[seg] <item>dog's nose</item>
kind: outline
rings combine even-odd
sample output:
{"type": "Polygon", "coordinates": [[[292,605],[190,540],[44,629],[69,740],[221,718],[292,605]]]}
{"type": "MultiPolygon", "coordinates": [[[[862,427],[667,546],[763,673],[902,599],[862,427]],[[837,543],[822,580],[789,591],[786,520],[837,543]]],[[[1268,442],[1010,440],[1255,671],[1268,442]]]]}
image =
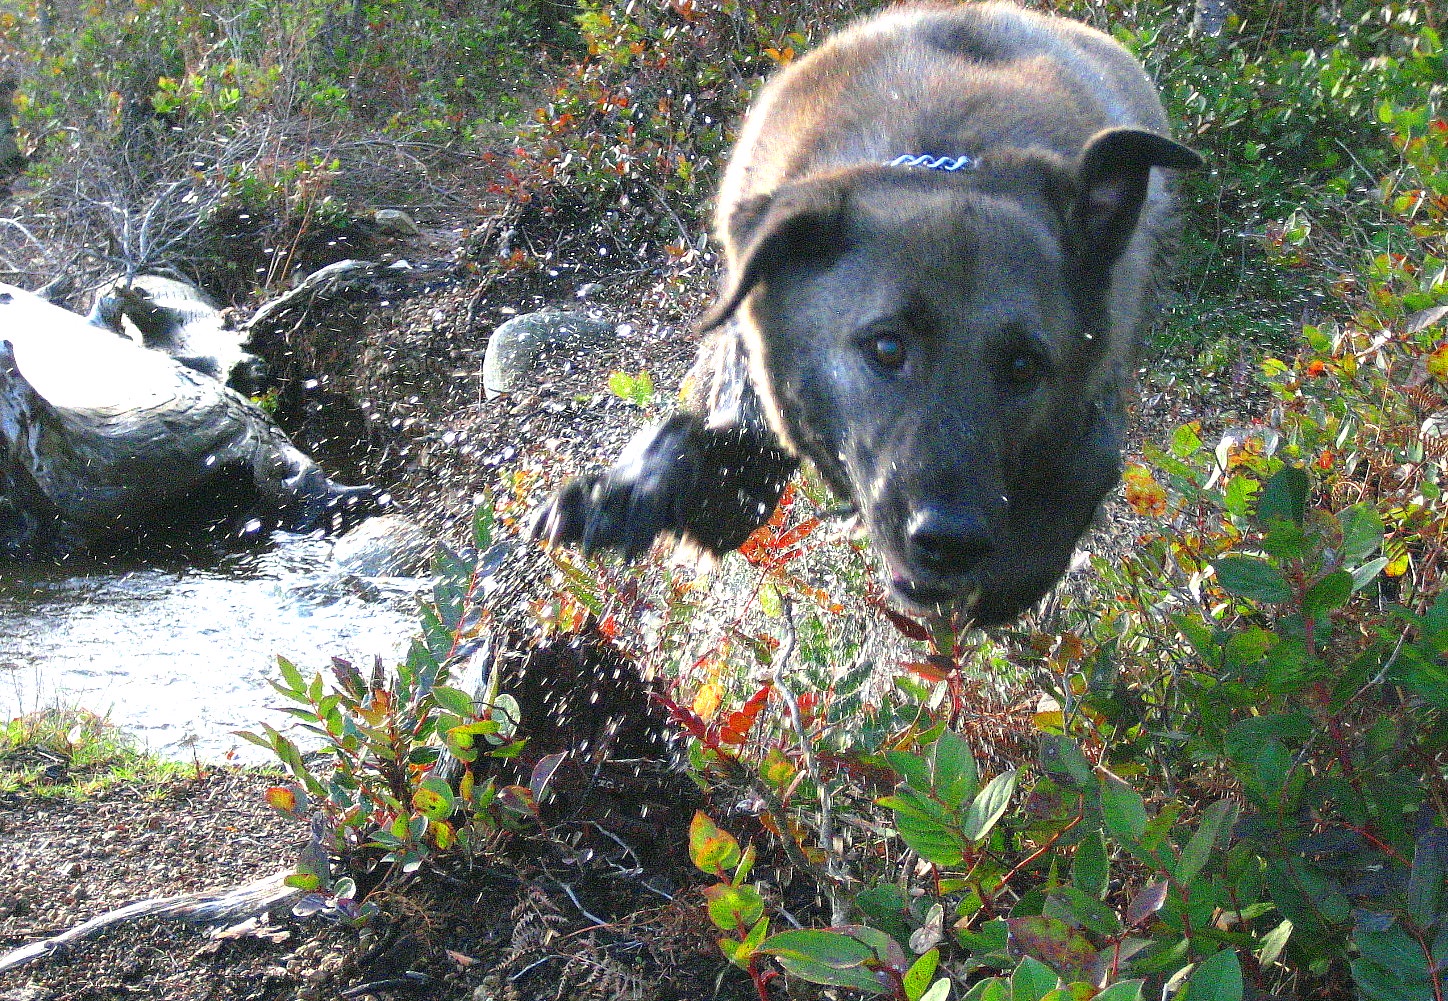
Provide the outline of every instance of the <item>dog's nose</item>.
{"type": "Polygon", "coordinates": [[[934,574],[951,577],[967,575],[990,557],[995,547],[982,516],[968,510],[937,508],[927,508],[918,512],[910,519],[907,534],[914,561],[923,569],[934,574]]]}

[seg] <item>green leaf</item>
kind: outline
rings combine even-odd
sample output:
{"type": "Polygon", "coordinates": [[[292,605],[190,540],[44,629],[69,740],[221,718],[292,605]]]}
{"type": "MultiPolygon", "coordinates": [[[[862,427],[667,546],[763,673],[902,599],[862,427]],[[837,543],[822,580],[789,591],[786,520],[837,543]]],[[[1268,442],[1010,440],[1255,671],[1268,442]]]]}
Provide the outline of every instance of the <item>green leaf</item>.
{"type": "Polygon", "coordinates": [[[476,712],[473,700],[467,693],[455,688],[443,685],[434,685],[431,689],[431,694],[440,706],[461,717],[471,718],[476,712]]]}
{"type": "Polygon", "coordinates": [[[1188,991],[1184,1001],[1242,1001],[1244,990],[1243,974],[1235,951],[1226,948],[1198,964],[1187,980],[1188,991]]]}
{"type": "Polygon", "coordinates": [[[1119,981],[1106,988],[1096,995],[1094,1001],[1142,1001],[1142,989],[1145,982],[1141,980],[1119,981]]]}
{"type": "Polygon", "coordinates": [[[855,896],[855,904],[871,923],[899,941],[906,941],[911,933],[911,925],[907,918],[909,911],[909,899],[902,888],[893,883],[883,883],[863,890],[855,896]]]}
{"type": "Polygon", "coordinates": [[[1039,1001],[1058,986],[1059,978],[1047,965],[1028,955],[1021,962],[1011,977],[1012,1001],[1039,1001]]]}
{"type": "Polygon", "coordinates": [[[1202,447],[1202,441],[1197,432],[1197,428],[1189,424],[1178,427],[1173,433],[1171,447],[1172,453],[1179,459],[1188,459],[1202,447]]]}
{"type": "Polygon", "coordinates": [[[951,981],[942,978],[934,983],[919,999],[919,1001],[948,1001],[952,984],[951,981]]]}
{"type": "Polygon", "coordinates": [[[940,955],[938,948],[932,948],[919,957],[906,972],[903,978],[903,985],[908,1001],[920,1001],[930,985],[939,961],[940,955]]]}
{"type": "Polygon", "coordinates": [[[1281,571],[1266,560],[1258,557],[1232,555],[1219,558],[1214,565],[1219,585],[1230,594],[1260,602],[1277,604],[1288,601],[1292,596],[1291,588],[1281,571]]]}
{"type": "Polygon", "coordinates": [[[1137,846],[1147,829],[1148,819],[1142,797],[1119,777],[1103,771],[1101,775],[1101,789],[1103,817],[1109,832],[1129,847],[1137,846]]]}
{"type": "Polygon", "coordinates": [[[320,880],[316,873],[308,872],[297,872],[287,875],[283,880],[284,885],[307,891],[315,890],[320,886],[320,880]]]}
{"type": "Polygon", "coordinates": [[[1343,537],[1341,552],[1342,563],[1355,564],[1376,552],[1381,548],[1384,532],[1384,524],[1375,506],[1368,503],[1359,503],[1339,513],[1338,518],[1343,537]]]}
{"type": "Polygon", "coordinates": [[[758,948],[758,952],[774,955],[787,972],[816,984],[850,987],[878,994],[888,991],[863,964],[876,959],[875,950],[852,936],[832,931],[802,929],[779,932],[765,939],[758,948]]]}
{"type": "Polygon", "coordinates": [[[1448,829],[1432,828],[1417,839],[1407,890],[1408,912],[1415,923],[1422,927],[1431,927],[1439,915],[1444,879],[1448,872],[1448,829]]]}
{"type": "Polygon", "coordinates": [[[716,927],[724,931],[733,931],[742,927],[753,926],[763,915],[764,901],[758,891],[751,887],[720,883],[703,889],[709,916],[716,927]]]}
{"type": "Polygon", "coordinates": [[[1071,738],[1060,734],[1044,736],[1042,740],[1041,763],[1044,770],[1078,789],[1084,789],[1094,784],[1094,773],[1090,762],[1071,738]]]}
{"type": "Polygon", "coordinates": [[[1250,476],[1236,475],[1227,480],[1223,493],[1223,507],[1236,519],[1246,519],[1250,502],[1260,489],[1260,483],[1250,476]]]}
{"type": "Polygon", "coordinates": [[[1292,522],[1278,521],[1272,523],[1271,529],[1262,538],[1262,548],[1278,561],[1299,559],[1306,555],[1310,543],[1301,526],[1292,522]]]}
{"type": "MultiPolygon", "coordinates": [[[[1139,841],[1139,848],[1146,853],[1154,853],[1165,842],[1170,831],[1182,809],[1182,804],[1178,801],[1167,801],[1156,817],[1150,819],[1139,841]]],[[[1148,855],[1147,861],[1153,861],[1148,855]]]]}
{"type": "Polygon", "coordinates": [[[896,827],[902,839],[926,860],[947,868],[960,864],[964,858],[964,845],[961,838],[943,821],[896,811],[896,827]]]}
{"type": "Polygon", "coordinates": [[[1072,922],[1103,936],[1112,936],[1121,930],[1120,920],[1112,908],[1097,898],[1071,885],[1055,888],[1048,899],[1045,914],[1072,922]]]}
{"type": "Polygon", "coordinates": [[[1099,900],[1109,882],[1109,864],[1103,832],[1098,827],[1085,835],[1077,847],[1071,866],[1072,882],[1078,889],[1099,900]]]}
{"type": "Polygon", "coordinates": [[[1077,982],[1053,990],[1046,995],[1043,1001],[1090,1001],[1097,993],[1094,987],[1086,983],[1077,982]]]}
{"type": "Polygon", "coordinates": [[[968,744],[958,735],[947,730],[941,734],[932,748],[930,756],[930,772],[931,788],[940,799],[954,809],[958,809],[969,797],[975,795],[979,780],[977,766],[968,744]]]}
{"type": "Polygon", "coordinates": [[[1261,945],[1256,954],[1259,964],[1265,968],[1275,963],[1288,941],[1293,930],[1293,924],[1291,920],[1284,920],[1261,938],[1261,945]]]}
{"type": "Polygon", "coordinates": [[[967,992],[963,1001],[1012,1001],[1012,989],[1009,981],[999,977],[980,981],[967,992]]]}
{"type": "Polygon", "coordinates": [[[491,546],[495,521],[495,513],[491,502],[484,501],[477,506],[474,513],[472,523],[472,530],[473,544],[479,554],[483,553],[491,546]]]}
{"type": "Polygon", "coordinates": [[[440,821],[447,819],[453,812],[455,807],[455,796],[448,782],[436,776],[432,776],[425,779],[414,792],[412,798],[412,806],[429,820],[440,821]]]}
{"type": "Polygon", "coordinates": [[[994,918],[982,924],[978,930],[973,931],[966,928],[957,927],[955,931],[957,940],[972,954],[978,958],[992,954],[1005,954],[1009,945],[1009,926],[1003,918],[994,918]]]}
{"type": "Polygon", "coordinates": [[[1343,605],[1353,593],[1353,577],[1347,571],[1337,570],[1318,581],[1304,594],[1302,606],[1304,615],[1315,619],[1326,613],[1343,605]]]}
{"type": "Polygon", "coordinates": [[[635,375],[620,371],[612,372],[608,379],[608,387],[616,396],[637,406],[648,406],[653,400],[655,391],[652,377],[647,370],[641,370],[635,375]]]}
{"type": "Polygon", "coordinates": [[[278,655],[277,660],[279,669],[282,675],[283,682],[290,691],[285,693],[300,696],[305,690],[306,686],[297,667],[291,661],[284,657],[278,655]]]}
{"type": "Polygon", "coordinates": [[[1017,772],[1013,769],[993,778],[974,800],[963,816],[961,822],[961,832],[968,840],[977,841],[985,837],[1007,809],[1017,778],[1017,772]]]}
{"type": "Polygon", "coordinates": [[[881,797],[875,801],[877,805],[889,807],[902,815],[939,824],[947,823],[949,815],[943,805],[907,784],[900,784],[892,795],[881,797]]]}
{"type": "Polygon", "coordinates": [[[758,947],[767,937],[769,920],[767,916],[761,916],[743,940],[726,938],[718,940],[720,948],[730,963],[747,972],[750,970],[750,961],[757,951],[758,947]]]}
{"type": "Polygon", "coordinates": [[[1265,524],[1275,520],[1302,523],[1310,484],[1307,474],[1301,467],[1285,466],[1267,481],[1262,490],[1258,505],[1257,519],[1265,524]]]}
{"type": "Polygon", "coordinates": [[[923,792],[930,790],[930,766],[924,757],[901,751],[885,751],[884,757],[894,771],[908,784],[915,789],[923,792]]]}
{"type": "Polygon", "coordinates": [[[1385,557],[1378,557],[1356,568],[1351,572],[1352,584],[1352,589],[1354,593],[1362,589],[1372,582],[1390,561],[1385,557]]]}
{"type": "Polygon", "coordinates": [[[1225,828],[1229,835],[1237,813],[1237,805],[1232,800],[1220,800],[1211,804],[1204,812],[1198,827],[1182,851],[1175,875],[1176,880],[1183,885],[1190,885],[1206,863],[1214,846],[1225,828]]]}
{"type": "Polygon", "coordinates": [[[1299,746],[1312,732],[1312,723],[1305,713],[1291,712],[1243,718],[1230,727],[1224,738],[1224,748],[1229,758],[1236,762],[1245,763],[1254,760],[1267,741],[1275,739],[1288,746],[1299,746]]]}

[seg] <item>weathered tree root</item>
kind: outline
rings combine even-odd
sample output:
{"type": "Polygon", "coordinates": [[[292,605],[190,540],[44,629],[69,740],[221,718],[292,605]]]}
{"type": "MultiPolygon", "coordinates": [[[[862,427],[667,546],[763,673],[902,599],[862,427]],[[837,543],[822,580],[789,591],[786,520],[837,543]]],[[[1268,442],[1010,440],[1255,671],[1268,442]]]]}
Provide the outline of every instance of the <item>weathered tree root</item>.
{"type": "Polygon", "coordinates": [[[160,917],[200,924],[244,921],[288,904],[303,892],[282,882],[292,871],[285,870],[254,882],[238,887],[141,900],[99,915],[57,935],[29,944],[0,957],[0,973],[23,966],[38,959],[46,958],[71,945],[96,935],[112,927],[140,918],[160,917]]]}

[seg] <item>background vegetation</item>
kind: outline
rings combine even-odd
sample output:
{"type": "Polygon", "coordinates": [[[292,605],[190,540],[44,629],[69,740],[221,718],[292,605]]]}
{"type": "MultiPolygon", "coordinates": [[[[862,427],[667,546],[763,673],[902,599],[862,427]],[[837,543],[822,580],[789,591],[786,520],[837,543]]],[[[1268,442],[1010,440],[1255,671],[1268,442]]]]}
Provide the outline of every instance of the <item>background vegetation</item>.
{"type": "MultiPolygon", "coordinates": [[[[542,629],[617,650],[666,681],[666,704],[688,740],[688,767],[717,803],[754,802],[753,814],[699,816],[679,846],[711,880],[701,895],[726,960],[766,998],[787,980],[903,999],[1137,998],[1352,997],[1443,1000],[1448,976],[1447,596],[1444,592],[1448,400],[1448,135],[1443,17],[1430,4],[1369,0],[1297,5],[1240,0],[1211,35],[1184,4],[1062,0],[1043,5],[1110,31],[1151,67],[1181,136],[1207,154],[1215,169],[1186,183],[1182,271],[1164,295],[1141,406],[1150,435],[1125,476],[1133,529],[1032,621],[986,638],[950,622],[913,622],[883,607],[865,549],[822,518],[829,501],[808,478],[721,574],[730,609],[687,572],[657,564],[630,571],[560,556],[557,592],[533,609],[542,629]]],[[[75,7],[38,0],[0,18],[3,71],[19,79],[15,113],[28,172],[0,227],[0,270],[36,280],[98,256],[130,266],[203,266],[208,236],[250,221],[277,248],[347,216],[418,161],[481,164],[488,193],[535,233],[584,230],[626,265],[688,270],[707,261],[706,205],[733,127],[759,79],[868,3],[816,0],[780,7],[737,0],[554,4],[242,2],[197,9],[176,0],[75,7]]],[[[279,810],[331,815],[337,850],[359,873],[379,863],[412,871],[457,848],[492,850],[534,819],[552,764],[517,786],[493,782],[483,763],[517,754],[502,693],[464,694],[446,683],[489,618],[478,599],[478,556],[449,556],[415,653],[394,675],[312,680],[289,668],[280,687],[333,753],[320,775],[274,730],[261,733],[296,779],[271,795],[279,810]],[[461,780],[441,780],[442,747],[463,764],[461,780]]],[[[365,892],[303,865],[316,908],[365,921],[365,892]]],[[[521,518],[527,484],[499,484],[498,519],[521,518]]],[[[491,511],[474,529],[479,553],[492,539],[491,511]]],[[[252,279],[260,286],[286,271],[272,262],[252,279]]]]}

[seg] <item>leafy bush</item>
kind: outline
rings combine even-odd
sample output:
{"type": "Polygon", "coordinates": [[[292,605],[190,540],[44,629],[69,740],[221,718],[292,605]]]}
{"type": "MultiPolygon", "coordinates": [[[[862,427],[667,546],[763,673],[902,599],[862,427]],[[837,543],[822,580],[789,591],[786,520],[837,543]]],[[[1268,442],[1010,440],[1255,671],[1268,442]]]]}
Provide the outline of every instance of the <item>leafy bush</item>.
{"type": "Polygon", "coordinates": [[[30,159],[13,224],[0,230],[0,246],[13,272],[34,274],[37,285],[67,271],[81,284],[124,270],[176,269],[200,275],[229,270],[226,292],[241,295],[288,277],[299,247],[346,224],[354,201],[407,202],[421,189],[415,177],[460,141],[487,141],[507,130],[498,119],[519,111],[543,63],[579,41],[570,20],[571,7],[538,0],[504,5],[483,2],[320,0],[281,4],[241,0],[199,6],[178,0],[74,2],[27,0],[0,13],[0,78],[15,79],[17,140],[30,159]]]}
{"type": "MultiPolygon", "coordinates": [[[[820,521],[824,498],[796,493],[744,551],[751,607],[715,619],[694,585],[668,570],[663,595],[640,599],[635,574],[565,560],[569,592],[586,596],[572,625],[607,614],[615,640],[679,686],[667,705],[688,735],[699,781],[740,791],[759,811],[750,849],[709,820],[696,823],[694,861],[721,882],[705,893],[725,956],[762,986],[779,972],[889,996],[917,997],[924,988],[904,950],[930,955],[976,998],[1129,996],[1171,985],[1193,998],[1242,998],[1247,990],[1346,993],[1351,982],[1368,997],[1441,997],[1443,833],[1441,652],[1448,643],[1448,598],[1442,598],[1441,420],[1448,369],[1435,337],[1444,314],[1442,43],[1414,6],[1345,4],[1301,25],[1252,4],[1218,47],[1166,31],[1170,15],[1143,10],[1133,32],[1116,32],[1160,70],[1172,110],[1222,163],[1220,205],[1263,277],[1241,282],[1226,267],[1192,278],[1230,331],[1243,332],[1241,292],[1298,290],[1334,318],[1305,324],[1295,357],[1260,362],[1268,418],[1208,445],[1204,426],[1186,426],[1127,474],[1127,497],[1143,513],[1166,521],[1119,560],[1098,562],[1099,586],[1063,600],[1053,619],[985,642],[948,622],[913,623],[883,609],[867,578],[868,555],[820,521]],[[768,944],[777,902],[759,876],[766,843],[821,889],[833,927],[768,944]],[[864,620],[892,627],[923,650],[896,659],[908,672],[882,691],[860,651],[891,656],[864,620]],[[980,789],[962,739],[989,752],[1019,790],[1008,809],[980,789]],[[1031,679],[1050,695],[1037,712],[1010,711],[1003,687],[1031,679]],[[631,633],[638,617],[694,629],[692,644],[665,628],[631,633]],[[805,654],[818,637],[829,652],[819,661],[805,654]]],[[[1253,317],[1264,351],[1294,346],[1280,301],[1253,317]]]]}
{"type": "MultiPolygon", "coordinates": [[[[1193,299],[1169,315],[1208,320],[1206,338],[1254,332],[1260,419],[1242,428],[1187,424],[1126,472],[1126,502],[1155,523],[1033,623],[983,638],[955,620],[915,621],[884,607],[865,548],[829,519],[829,498],[808,478],[788,492],[774,518],[719,570],[716,586],[678,566],[617,567],[557,553],[554,591],[530,610],[547,631],[608,642],[664,682],[661,699],[688,740],[691,774],[742,810],[694,820],[689,855],[712,882],[700,891],[724,958],[750,977],[762,998],[780,975],[896,998],[1052,999],[1161,996],[1228,1001],[1256,995],[1441,999],[1448,946],[1448,788],[1445,783],[1448,623],[1443,478],[1448,472],[1448,349],[1440,343],[1448,302],[1448,148],[1442,44],[1421,6],[1353,1],[1290,21],[1282,4],[1246,3],[1221,40],[1188,36],[1177,5],[1139,5],[1119,35],[1158,70],[1173,114],[1217,160],[1219,200],[1194,187],[1187,201],[1220,207],[1195,219],[1193,299]],[[1241,297],[1289,293],[1315,304],[1305,323],[1278,301],[1255,312],[1241,297]]],[[[590,53],[528,129],[499,189],[543,215],[586,210],[632,254],[671,241],[676,259],[696,252],[701,199],[753,77],[807,42],[798,22],[727,1],[656,6],[584,3],[579,24],[590,53]]],[[[433,831],[494,830],[507,818],[435,777],[437,755],[459,726],[504,741],[489,703],[465,706],[444,684],[454,643],[471,629],[463,575],[452,575],[430,618],[427,657],[369,685],[348,674],[337,691],[289,674],[280,687],[333,749],[335,780],[310,774],[279,733],[260,738],[286,761],[299,785],[277,804],[295,810],[299,790],[318,802],[354,856],[408,866],[443,848],[433,831]]],[[[643,405],[654,396],[639,376],[618,376],[614,391],[643,405]]],[[[1121,5],[1059,4],[1103,22],[1121,5]]]]}
{"type": "Polygon", "coordinates": [[[272,726],[237,735],[274,753],[294,781],[267,790],[267,803],[284,814],[312,822],[312,839],[289,882],[309,892],[297,906],[299,915],[324,911],[354,922],[366,922],[377,910],[367,896],[381,885],[416,871],[437,852],[482,850],[496,835],[536,816],[536,797],[550,772],[542,770],[533,787],[499,786],[484,768],[488,759],[514,758],[523,746],[514,734],[520,721],[517,702],[497,689],[496,676],[480,698],[447,684],[449,677],[479,651],[485,622],[476,592],[490,568],[491,510],[483,507],[473,525],[476,551],[464,557],[444,550],[436,558],[433,597],[422,606],[422,632],[395,670],[387,670],[379,659],[367,678],[348,661],[334,658],[331,686],[319,672],[307,680],[291,662],[280,659],[281,680],[271,684],[291,705],[286,710],[320,747],[321,765],[310,764],[295,741],[272,726]],[[341,859],[345,874],[334,876],[330,859],[341,859]],[[449,759],[458,766],[450,776],[442,767],[449,759]]]}

